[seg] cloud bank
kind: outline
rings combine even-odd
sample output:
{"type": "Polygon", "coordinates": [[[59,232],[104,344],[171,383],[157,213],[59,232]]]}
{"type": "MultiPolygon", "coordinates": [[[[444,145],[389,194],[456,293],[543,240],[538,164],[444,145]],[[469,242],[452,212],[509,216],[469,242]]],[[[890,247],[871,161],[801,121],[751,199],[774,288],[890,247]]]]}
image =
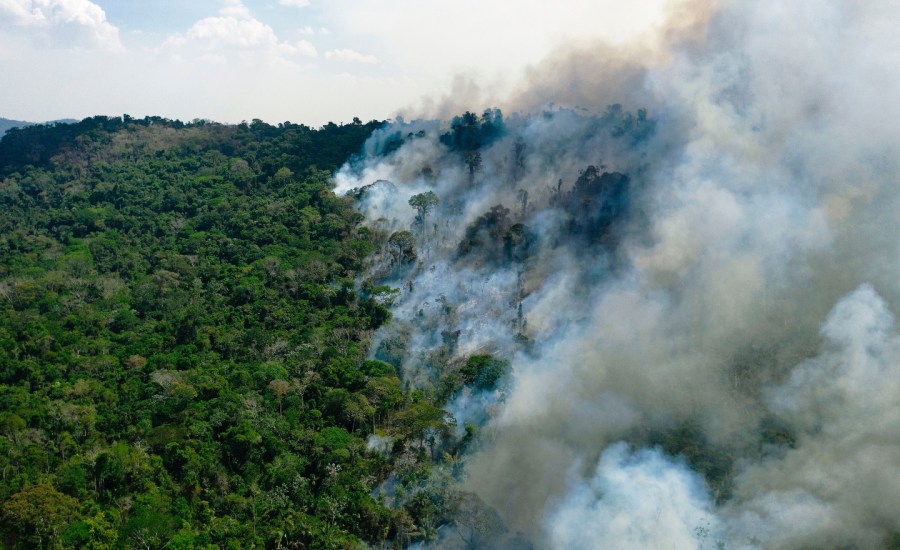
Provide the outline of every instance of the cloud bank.
{"type": "Polygon", "coordinates": [[[247,7],[238,0],[229,0],[220,11],[219,16],[206,17],[196,22],[184,33],[177,33],[167,39],[161,48],[179,57],[190,56],[197,56],[204,60],[225,63],[229,61],[242,60],[252,63],[279,61],[291,62],[294,57],[316,57],[318,53],[314,45],[306,40],[300,40],[292,43],[279,39],[272,27],[255,18],[247,7]]]}
{"type": "Polygon", "coordinates": [[[96,48],[115,51],[122,50],[118,29],[109,22],[103,9],[98,5],[88,0],[1,0],[0,5],[0,27],[14,28],[29,34],[32,40],[41,46],[59,48],[96,48]]]}

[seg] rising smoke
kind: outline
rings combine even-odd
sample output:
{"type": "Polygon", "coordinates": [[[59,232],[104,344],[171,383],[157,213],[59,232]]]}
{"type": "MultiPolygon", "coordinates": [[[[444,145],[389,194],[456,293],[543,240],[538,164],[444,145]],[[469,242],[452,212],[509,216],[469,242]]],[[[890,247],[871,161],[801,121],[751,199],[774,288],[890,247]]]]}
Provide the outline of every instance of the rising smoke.
{"type": "Polygon", "coordinates": [[[505,119],[494,111],[476,118],[478,133],[453,132],[446,122],[398,122],[372,138],[365,157],[337,174],[339,192],[356,188],[361,210],[385,243],[368,276],[401,289],[394,306],[394,321],[378,335],[373,355],[400,363],[405,377],[417,387],[436,389],[444,373],[475,353],[509,358],[512,370],[501,389],[459,395],[447,406],[464,420],[483,425],[483,436],[467,460],[464,487],[495,509],[510,532],[520,533],[537,548],[725,548],[884,547],[896,541],[900,521],[900,341],[892,313],[900,307],[900,246],[897,239],[900,96],[900,10],[890,0],[763,0],[682,5],[660,48],[613,53],[601,47],[566,50],[528,74],[528,87],[507,103],[505,119]],[[417,214],[407,200],[429,190],[441,199],[433,211],[417,214]],[[412,230],[416,257],[387,242],[390,233],[412,230]]]}

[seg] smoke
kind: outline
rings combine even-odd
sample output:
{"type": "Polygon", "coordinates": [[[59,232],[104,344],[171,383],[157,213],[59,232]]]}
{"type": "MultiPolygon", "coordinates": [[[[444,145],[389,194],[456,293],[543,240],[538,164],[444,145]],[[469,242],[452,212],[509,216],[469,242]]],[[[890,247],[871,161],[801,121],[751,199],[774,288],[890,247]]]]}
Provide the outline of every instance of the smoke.
{"type": "Polygon", "coordinates": [[[549,517],[549,537],[553,548],[615,549],[619,550],[653,548],[663,549],[712,548],[718,528],[702,479],[685,467],[675,464],[655,450],[645,450],[631,456],[625,443],[616,443],[608,448],[600,458],[595,477],[587,483],[579,479],[564,500],[549,517]]]}
{"type": "Polygon", "coordinates": [[[900,156],[898,85],[900,11],[890,1],[766,1],[684,5],[656,45],[631,49],[570,48],[532,70],[521,93],[509,101],[516,114],[476,113],[476,124],[399,121],[373,138],[366,156],[337,174],[338,191],[356,190],[360,208],[383,241],[367,275],[401,289],[394,307],[394,322],[379,333],[373,355],[398,364],[410,383],[433,392],[472,355],[486,353],[511,360],[511,370],[502,397],[470,390],[448,397],[447,409],[477,420],[485,435],[467,458],[463,486],[496,510],[510,532],[523,533],[536,547],[726,547],[730,548],[881,547],[899,533],[900,480],[900,360],[893,313],[900,306],[897,173],[900,156]],[[441,203],[423,217],[407,204],[413,194],[434,191],[441,203]],[[392,248],[388,236],[409,229],[415,236],[415,259],[392,248]]]}
{"type": "Polygon", "coordinates": [[[783,455],[748,465],[737,480],[735,497],[727,511],[736,517],[735,530],[745,537],[755,536],[764,547],[831,546],[878,547],[888,535],[900,531],[900,521],[891,511],[900,487],[894,470],[900,459],[900,435],[895,428],[900,417],[900,356],[893,315],[872,287],[865,284],[838,302],[822,328],[824,353],[795,367],[787,381],[766,393],[767,405],[796,436],[796,444],[783,455]]]}

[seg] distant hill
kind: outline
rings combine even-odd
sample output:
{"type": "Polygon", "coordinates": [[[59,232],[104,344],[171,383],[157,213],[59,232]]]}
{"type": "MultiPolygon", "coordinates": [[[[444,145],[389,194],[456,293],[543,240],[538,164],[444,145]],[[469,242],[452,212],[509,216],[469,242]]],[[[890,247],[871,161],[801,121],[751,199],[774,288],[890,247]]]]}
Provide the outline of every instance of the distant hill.
{"type": "MultiPolygon", "coordinates": [[[[9,129],[17,127],[21,128],[34,125],[39,123],[14,120],[0,117],[0,137],[2,137],[9,129]]],[[[79,121],[75,119],[62,119],[58,120],[50,121],[46,123],[54,122],[63,123],[74,123],[79,121]]]]}
{"type": "Polygon", "coordinates": [[[14,120],[9,119],[0,118],[0,136],[6,133],[9,129],[16,127],[22,127],[29,126],[35,124],[35,123],[14,120]]]}

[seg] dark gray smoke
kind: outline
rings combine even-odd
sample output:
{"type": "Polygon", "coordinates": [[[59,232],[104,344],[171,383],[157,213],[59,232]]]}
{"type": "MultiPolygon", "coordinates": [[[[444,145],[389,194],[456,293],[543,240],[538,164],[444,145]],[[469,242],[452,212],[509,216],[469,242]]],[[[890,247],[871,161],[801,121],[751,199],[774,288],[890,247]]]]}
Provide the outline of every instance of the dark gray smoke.
{"type": "Polygon", "coordinates": [[[456,140],[450,123],[399,122],[371,140],[368,158],[338,173],[339,192],[358,188],[362,211],[385,243],[369,275],[400,289],[392,324],[381,333],[374,354],[399,362],[409,382],[435,389],[444,375],[472,355],[488,353],[511,360],[509,380],[496,390],[460,394],[448,407],[459,419],[484,425],[482,443],[467,460],[465,487],[498,512],[510,532],[519,532],[538,548],[713,548],[884,547],[900,530],[900,343],[893,315],[900,306],[900,247],[897,243],[900,94],[900,9],[891,1],[765,0],[690,6],[658,52],[620,54],[612,65],[587,50],[568,50],[527,76],[528,88],[509,103],[524,114],[477,113],[479,133],[456,140]],[[420,216],[408,199],[431,190],[441,202],[420,216]],[[405,253],[387,238],[402,229],[411,231],[415,249],[405,253]]]}

